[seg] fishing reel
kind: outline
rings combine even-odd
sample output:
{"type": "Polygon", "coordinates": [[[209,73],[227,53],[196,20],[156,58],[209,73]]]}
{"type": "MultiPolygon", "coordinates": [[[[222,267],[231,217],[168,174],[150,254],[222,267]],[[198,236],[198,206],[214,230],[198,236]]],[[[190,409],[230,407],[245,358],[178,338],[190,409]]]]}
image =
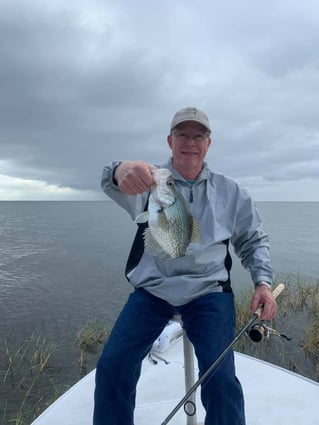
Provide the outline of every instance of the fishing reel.
{"type": "Polygon", "coordinates": [[[248,335],[253,342],[258,343],[264,340],[265,339],[269,339],[269,338],[271,334],[279,336],[289,341],[291,340],[291,338],[272,328],[267,325],[264,321],[260,321],[260,322],[254,324],[247,332],[248,335]]]}

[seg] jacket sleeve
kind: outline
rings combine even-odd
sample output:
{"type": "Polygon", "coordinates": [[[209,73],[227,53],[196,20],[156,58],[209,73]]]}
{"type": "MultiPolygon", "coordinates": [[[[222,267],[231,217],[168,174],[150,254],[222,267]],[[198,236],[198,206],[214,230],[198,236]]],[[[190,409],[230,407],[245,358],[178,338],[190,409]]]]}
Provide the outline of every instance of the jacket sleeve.
{"type": "Polygon", "coordinates": [[[128,195],[120,191],[114,179],[114,173],[115,169],[119,164],[119,162],[112,162],[104,167],[102,175],[101,184],[102,189],[106,195],[107,195],[118,204],[128,212],[133,220],[143,211],[147,201],[149,193],[147,192],[137,195],[128,195]]]}
{"type": "Polygon", "coordinates": [[[235,252],[240,259],[243,266],[249,270],[253,281],[256,285],[261,281],[271,284],[273,279],[273,275],[269,250],[270,245],[268,236],[263,229],[263,224],[259,214],[250,197],[245,189],[241,189],[236,215],[235,225],[231,241],[234,247],[235,252]]]}

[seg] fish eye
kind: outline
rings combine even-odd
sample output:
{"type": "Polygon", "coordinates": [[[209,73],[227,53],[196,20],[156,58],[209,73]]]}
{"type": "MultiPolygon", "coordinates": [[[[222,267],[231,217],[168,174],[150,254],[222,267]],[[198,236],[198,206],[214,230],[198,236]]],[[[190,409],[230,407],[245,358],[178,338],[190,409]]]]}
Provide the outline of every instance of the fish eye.
{"type": "Polygon", "coordinates": [[[166,182],[167,186],[172,187],[174,187],[174,183],[173,180],[169,179],[171,180],[167,180],[167,184],[166,182]]]}

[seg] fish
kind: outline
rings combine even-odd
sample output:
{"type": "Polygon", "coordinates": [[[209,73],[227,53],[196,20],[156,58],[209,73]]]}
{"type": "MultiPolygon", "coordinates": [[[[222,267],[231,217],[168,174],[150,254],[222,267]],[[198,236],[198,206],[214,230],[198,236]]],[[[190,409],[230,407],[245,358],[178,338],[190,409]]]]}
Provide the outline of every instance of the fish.
{"type": "Polygon", "coordinates": [[[148,227],[144,232],[144,242],[145,252],[155,255],[164,254],[164,258],[169,259],[174,259],[184,256],[188,254],[187,248],[191,242],[201,242],[200,228],[198,223],[191,214],[184,198],[180,191],[176,187],[171,173],[168,169],[162,168],[152,169],[153,180],[154,182],[151,188],[150,193],[147,211],[140,214],[135,220],[138,224],[148,222],[148,227]]]}

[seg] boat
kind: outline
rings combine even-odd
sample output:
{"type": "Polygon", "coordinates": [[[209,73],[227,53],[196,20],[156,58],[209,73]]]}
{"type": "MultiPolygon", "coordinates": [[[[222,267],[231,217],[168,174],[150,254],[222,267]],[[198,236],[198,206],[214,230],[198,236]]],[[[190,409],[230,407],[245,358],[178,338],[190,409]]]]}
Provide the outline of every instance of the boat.
{"type": "MultiPolygon", "coordinates": [[[[319,383],[282,368],[246,355],[235,352],[236,373],[242,385],[245,397],[246,425],[300,425],[319,424],[318,402],[319,398],[319,383]]],[[[141,376],[138,384],[135,414],[135,425],[161,425],[165,423],[172,425],[204,425],[204,410],[201,404],[198,389],[194,398],[197,407],[191,412],[192,416],[186,415],[184,409],[180,408],[169,421],[164,422],[175,407],[185,395],[185,376],[187,382],[187,371],[184,365],[186,359],[187,365],[192,364],[192,359],[187,358],[187,351],[185,347],[189,342],[179,322],[171,321],[154,344],[150,353],[143,361],[141,376]]],[[[42,413],[31,425],[88,425],[92,424],[93,406],[93,397],[95,382],[95,369],[73,386],[42,413]]],[[[197,376],[197,365],[195,360],[194,365],[194,376],[197,376]]]]}

